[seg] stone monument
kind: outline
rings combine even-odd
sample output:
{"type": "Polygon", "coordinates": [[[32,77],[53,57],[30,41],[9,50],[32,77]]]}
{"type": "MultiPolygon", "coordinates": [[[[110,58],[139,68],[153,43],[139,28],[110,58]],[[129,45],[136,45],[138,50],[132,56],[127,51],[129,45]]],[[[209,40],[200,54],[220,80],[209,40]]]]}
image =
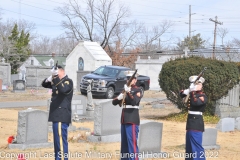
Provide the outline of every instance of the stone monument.
{"type": "Polygon", "coordinates": [[[87,108],[86,109],[87,115],[93,117],[94,109],[94,105],[92,95],[91,89],[92,91],[93,80],[88,80],[89,86],[88,84],[87,91],[87,108]]]}
{"type": "Polygon", "coordinates": [[[107,99],[101,100],[95,102],[94,115],[94,134],[87,137],[90,142],[120,142],[121,138],[120,130],[121,126],[120,120],[121,118],[121,114],[122,108],[117,106],[113,106],[112,104],[112,100],[107,99]]]}
{"type": "Polygon", "coordinates": [[[54,144],[48,142],[48,113],[45,111],[38,110],[34,109],[26,109],[28,110],[23,110],[18,112],[18,123],[17,132],[16,143],[9,144],[9,148],[12,149],[20,149],[37,148],[52,147],[53,145],[54,144]]]}

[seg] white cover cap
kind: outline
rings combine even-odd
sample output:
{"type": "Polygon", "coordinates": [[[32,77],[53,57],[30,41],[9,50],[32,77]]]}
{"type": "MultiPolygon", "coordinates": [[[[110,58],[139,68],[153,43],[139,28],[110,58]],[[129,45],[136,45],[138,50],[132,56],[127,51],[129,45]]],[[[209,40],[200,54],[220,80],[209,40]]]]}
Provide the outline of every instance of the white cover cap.
{"type": "MultiPolygon", "coordinates": [[[[189,79],[190,82],[192,83],[196,80],[198,76],[194,75],[195,76],[190,76],[189,79]]],[[[206,80],[202,77],[200,77],[199,80],[199,82],[204,83],[205,81],[206,80]]]]}
{"type": "MultiPolygon", "coordinates": [[[[124,73],[127,77],[131,77],[134,73],[136,71],[127,70],[129,71],[125,71],[124,73]]],[[[138,72],[137,74],[136,72],[135,77],[139,76],[138,72]]]]}

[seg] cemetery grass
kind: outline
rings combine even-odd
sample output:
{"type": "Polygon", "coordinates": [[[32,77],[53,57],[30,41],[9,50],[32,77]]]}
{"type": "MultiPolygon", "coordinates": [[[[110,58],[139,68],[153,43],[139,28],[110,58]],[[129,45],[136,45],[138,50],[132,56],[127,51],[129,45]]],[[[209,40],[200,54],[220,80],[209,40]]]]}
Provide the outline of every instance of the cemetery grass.
{"type": "MultiPolygon", "coordinates": [[[[163,159],[183,159],[185,139],[185,126],[184,115],[181,122],[173,119],[169,120],[166,116],[170,114],[179,113],[179,110],[167,100],[162,100],[157,103],[164,103],[165,108],[158,109],[152,108],[152,104],[157,102],[150,103],[148,102],[140,102],[143,107],[140,111],[141,120],[151,120],[164,123],[163,124],[162,146],[161,151],[168,154],[168,158],[163,159]]],[[[40,160],[55,159],[51,157],[53,153],[53,148],[31,149],[22,150],[14,149],[8,149],[7,140],[9,136],[17,134],[17,125],[18,111],[27,108],[15,108],[7,109],[0,109],[0,130],[1,128],[0,137],[0,159],[11,159],[5,156],[10,154],[15,155],[23,152],[26,156],[30,155],[29,160],[35,159],[40,160]]],[[[69,132],[69,152],[72,154],[70,159],[84,159],[88,160],[109,159],[111,158],[87,157],[88,152],[100,153],[105,156],[109,153],[113,154],[111,160],[117,160],[120,147],[120,143],[94,143],[86,141],[86,132],[84,131],[78,130],[73,132],[69,132]]],[[[240,147],[240,131],[235,131],[231,132],[218,132],[217,144],[221,146],[219,150],[206,150],[207,159],[227,160],[238,160],[240,156],[239,145],[240,147]]],[[[6,92],[0,94],[1,98],[1,102],[12,101],[42,100],[49,99],[50,95],[47,90],[40,90],[36,95],[29,92],[19,93],[6,92]]],[[[165,96],[163,92],[155,91],[146,91],[144,97],[147,98],[161,98],[165,96]]],[[[73,126],[88,128],[93,131],[94,122],[73,122],[73,126]]],[[[206,123],[205,128],[211,127],[215,128],[216,124],[214,123],[206,123]]],[[[53,142],[53,138],[52,133],[49,133],[48,138],[49,142],[53,142]]],[[[37,107],[35,109],[46,110],[46,105],[41,107],[37,107]]]]}

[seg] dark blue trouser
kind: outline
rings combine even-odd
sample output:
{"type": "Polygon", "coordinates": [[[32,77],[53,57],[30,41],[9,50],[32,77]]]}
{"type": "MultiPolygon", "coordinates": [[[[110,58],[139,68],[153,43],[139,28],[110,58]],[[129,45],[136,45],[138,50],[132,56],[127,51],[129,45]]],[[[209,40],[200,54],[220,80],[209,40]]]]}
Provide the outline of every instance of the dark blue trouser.
{"type": "Polygon", "coordinates": [[[138,160],[138,147],[137,143],[139,130],[139,125],[131,124],[122,124],[121,127],[121,160],[138,160]]]}
{"type": "Polygon", "coordinates": [[[55,160],[68,160],[68,156],[67,158],[68,152],[68,143],[67,139],[68,135],[67,128],[68,130],[69,125],[68,123],[58,122],[53,122],[52,126],[53,128],[53,134],[54,146],[55,160]]]}
{"type": "Polygon", "coordinates": [[[204,148],[202,146],[202,140],[203,132],[199,131],[195,131],[189,130],[186,133],[186,153],[185,157],[186,156],[185,160],[205,160],[205,155],[204,148]]]}

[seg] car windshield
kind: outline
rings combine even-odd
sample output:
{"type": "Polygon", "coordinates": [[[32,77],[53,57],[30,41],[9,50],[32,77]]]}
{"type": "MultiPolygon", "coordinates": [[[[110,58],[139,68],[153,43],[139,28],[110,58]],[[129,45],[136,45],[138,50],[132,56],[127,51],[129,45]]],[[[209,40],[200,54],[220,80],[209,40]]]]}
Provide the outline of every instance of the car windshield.
{"type": "Polygon", "coordinates": [[[100,67],[93,72],[95,74],[106,76],[112,77],[116,77],[116,76],[119,72],[119,70],[117,69],[107,67],[103,66],[104,67],[100,67]]]}

